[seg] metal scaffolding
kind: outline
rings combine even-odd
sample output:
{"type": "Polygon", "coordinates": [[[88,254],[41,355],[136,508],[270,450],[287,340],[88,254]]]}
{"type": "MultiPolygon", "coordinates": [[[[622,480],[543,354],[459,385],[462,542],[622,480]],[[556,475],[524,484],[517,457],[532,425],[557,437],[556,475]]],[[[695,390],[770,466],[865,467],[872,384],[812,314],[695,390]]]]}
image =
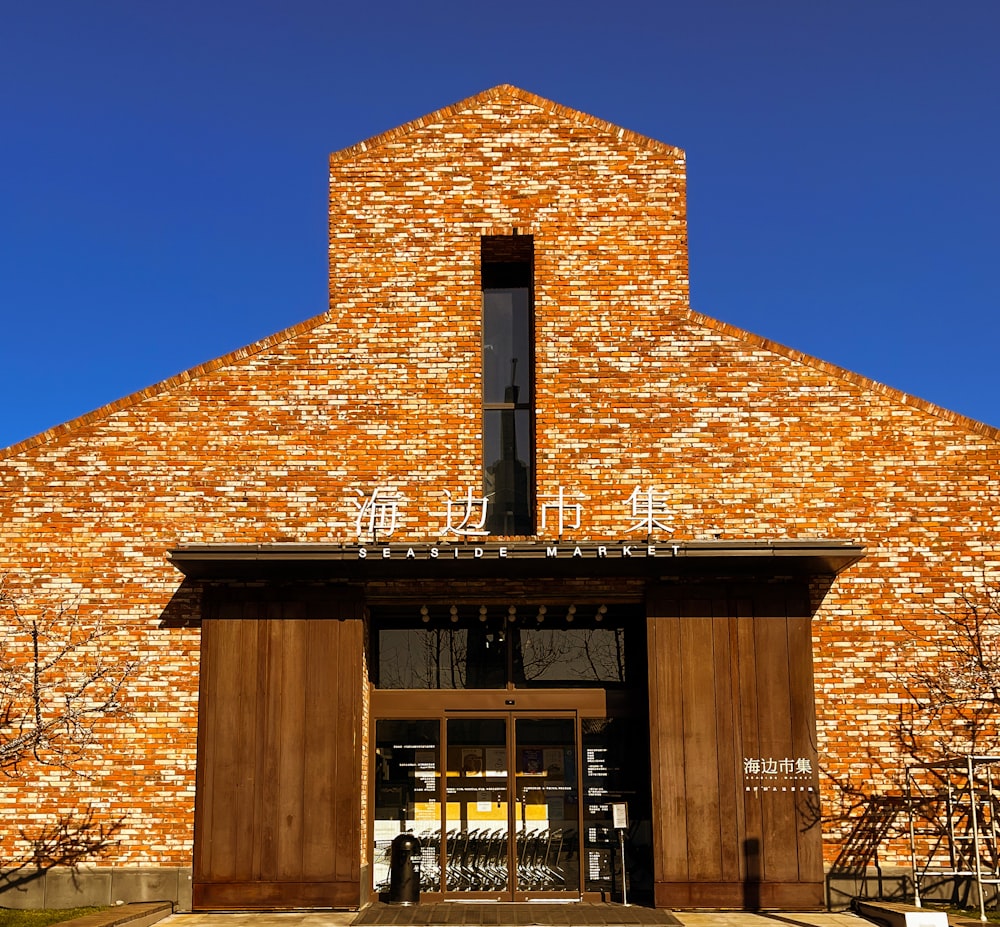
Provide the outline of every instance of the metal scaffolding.
{"type": "Polygon", "coordinates": [[[976,885],[981,920],[986,922],[984,886],[1000,884],[1000,756],[968,755],[931,763],[910,765],[906,769],[906,796],[915,905],[921,906],[921,886],[929,879],[954,879],[952,901],[957,902],[961,881],[976,885]]]}

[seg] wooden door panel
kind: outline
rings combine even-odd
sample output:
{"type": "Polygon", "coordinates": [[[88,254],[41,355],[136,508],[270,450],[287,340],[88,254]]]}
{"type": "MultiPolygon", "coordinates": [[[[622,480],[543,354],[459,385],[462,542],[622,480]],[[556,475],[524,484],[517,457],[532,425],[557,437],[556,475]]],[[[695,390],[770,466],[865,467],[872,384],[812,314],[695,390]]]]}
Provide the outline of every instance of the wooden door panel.
{"type": "MultiPolygon", "coordinates": [[[[353,754],[345,760],[338,757],[336,745],[339,726],[330,726],[330,706],[342,704],[339,686],[342,677],[356,677],[356,669],[338,665],[340,655],[333,639],[314,623],[309,623],[306,628],[304,691],[310,694],[303,706],[305,728],[315,733],[306,741],[303,762],[302,804],[305,809],[302,849],[302,876],[321,881],[338,881],[336,825],[336,795],[333,784],[352,772],[353,754]]],[[[349,867],[342,877],[349,880],[352,872],[349,867]]],[[[351,692],[345,691],[343,697],[348,698],[351,692]]]]}
{"type": "MultiPolygon", "coordinates": [[[[763,616],[755,619],[756,678],[760,759],[779,760],[792,755],[791,702],[787,625],[782,606],[780,617],[776,612],[776,602],[767,602],[763,616]]],[[[761,865],[760,876],[762,881],[796,881],[798,877],[797,836],[794,802],[789,793],[772,790],[766,778],[758,794],[761,808],[761,865]]]]}
{"type": "Polygon", "coordinates": [[[253,851],[253,815],[232,814],[231,809],[251,807],[257,777],[255,767],[258,752],[257,727],[245,721],[258,715],[257,659],[260,651],[257,639],[258,623],[232,618],[226,621],[224,634],[207,634],[208,644],[203,640],[202,674],[203,678],[202,703],[211,703],[212,710],[202,710],[200,716],[198,793],[214,797],[213,802],[202,804],[196,817],[195,871],[212,872],[221,880],[244,880],[250,878],[254,868],[253,851]]]}
{"type": "Polygon", "coordinates": [[[649,663],[655,875],[657,904],[667,897],[739,896],[746,907],[759,903],[764,896],[823,899],[820,827],[809,827],[809,796],[783,784],[791,760],[814,756],[815,732],[810,623],[804,587],[798,584],[746,584],[740,589],[706,583],[697,587],[663,587],[650,591],[647,622],[649,663]],[[781,765],[781,775],[754,779],[746,774],[745,761],[781,765]]]}
{"type": "Polygon", "coordinates": [[[684,601],[679,621],[681,650],[679,658],[682,670],[685,789],[687,812],[687,846],[689,879],[716,881],[722,878],[719,776],[720,763],[718,733],[716,726],[715,673],[716,665],[711,601],[706,599],[684,601]],[[698,770],[698,775],[687,775],[688,770],[698,770]],[[694,692],[700,693],[696,699],[689,696],[694,692]]]}
{"type": "Polygon", "coordinates": [[[654,870],[659,873],[670,873],[672,879],[687,880],[688,874],[687,830],[687,807],[684,790],[677,785],[684,781],[685,760],[683,739],[679,736],[660,736],[654,732],[680,732],[683,728],[682,712],[683,694],[681,666],[679,658],[681,625],[677,619],[679,604],[675,599],[664,598],[656,603],[658,619],[648,619],[649,710],[651,737],[651,794],[654,825],[657,829],[653,842],[654,870]]]}
{"type": "Polygon", "coordinates": [[[713,605],[713,632],[715,699],[716,716],[719,820],[732,822],[734,833],[727,835],[724,828],[720,828],[720,854],[719,867],[720,877],[743,876],[745,825],[740,812],[744,804],[738,766],[725,760],[729,757],[742,757],[742,739],[739,724],[738,669],[740,665],[736,623],[732,617],[729,603],[723,599],[716,599],[713,605]]]}
{"type": "MultiPolygon", "coordinates": [[[[740,668],[750,668],[749,672],[736,670],[736,691],[740,731],[740,750],[734,757],[761,757],[761,742],[758,721],[759,710],[757,677],[754,671],[757,661],[754,607],[752,598],[739,597],[734,604],[738,661],[740,668]]],[[[737,839],[739,855],[739,878],[748,883],[760,878],[760,855],[763,826],[761,802],[757,793],[744,787],[740,807],[742,811],[742,827],[737,839]]]]}
{"type": "MultiPolygon", "coordinates": [[[[796,803],[796,827],[799,838],[798,862],[800,879],[809,882],[822,882],[824,878],[823,852],[821,835],[819,790],[800,793],[796,803]]],[[[815,700],[802,698],[792,700],[792,740],[795,747],[795,756],[815,756],[817,749],[815,700]]],[[[812,654],[812,637],[811,620],[801,617],[788,617],[789,654],[812,654]]],[[[790,686],[792,693],[814,693],[813,663],[811,659],[792,659],[789,666],[790,686]]],[[[806,609],[804,604],[794,615],[800,615],[806,609]]]]}
{"type": "Polygon", "coordinates": [[[203,623],[195,845],[194,900],[195,908],[228,907],[280,908],[356,904],[360,902],[360,814],[361,764],[358,733],[361,724],[362,630],[357,601],[304,596],[273,597],[265,594],[223,601],[203,623]]]}

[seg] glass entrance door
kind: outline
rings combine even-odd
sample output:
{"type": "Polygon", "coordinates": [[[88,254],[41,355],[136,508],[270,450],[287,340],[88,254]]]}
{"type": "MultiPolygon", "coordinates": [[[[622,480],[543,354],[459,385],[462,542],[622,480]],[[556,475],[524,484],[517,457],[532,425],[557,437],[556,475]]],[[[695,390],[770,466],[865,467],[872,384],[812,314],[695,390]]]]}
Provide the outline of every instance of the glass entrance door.
{"type": "Polygon", "coordinates": [[[517,892],[533,896],[564,893],[580,896],[580,877],[578,841],[579,801],[577,768],[576,723],[573,718],[538,718],[514,717],[515,777],[517,852],[517,892]]]}
{"type": "Polygon", "coordinates": [[[523,716],[512,712],[483,716],[446,719],[444,830],[442,853],[443,890],[448,894],[506,900],[536,897],[579,897],[580,891],[578,840],[579,803],[576,718],[571,716],[523,716]]]}
{"type": "Polygon", "coordinates": [[[508,729],[510,721],[509,717],[448,719],[446,726],[447,741],[445,781],[445,891],[505,894],[510,892],[510,837],[511,831],[508,729]]]}

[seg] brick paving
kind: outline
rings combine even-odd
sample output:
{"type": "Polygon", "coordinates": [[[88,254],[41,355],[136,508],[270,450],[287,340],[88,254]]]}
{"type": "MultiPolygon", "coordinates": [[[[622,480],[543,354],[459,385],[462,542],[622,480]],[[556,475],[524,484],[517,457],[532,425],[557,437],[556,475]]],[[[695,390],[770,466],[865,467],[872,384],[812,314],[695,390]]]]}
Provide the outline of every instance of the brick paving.
{"type": "Polygon", "coordinates": [[[631,905],[627,906],[589,903],[546,903],[532,902],[501,904],[495,903],[449,903],[445,902],[405,906],[376,903],[362,909],[352,927],[460,927],[471,925],[488,925],[492,927],[613,927],[632,925],[664,925],[668,927],[679,927],[680,921],[670,912],[631,905]]]}
{"type": "Polygon", "coordinates": [[[356,912],[346,911],[306,912],[243,912],[176,914],[162,921],[159,927],[472,927],[477,924],[486,927],[630,927],[634,925],[673,927],[870,927],[870,922],[850,913],[813,912],[799,913],[763,913],[700,911],[671,912],[640,907],[603,904],[551,904],[538,902],[519,904],[440,903],[407,907],[375,904],[356,912]]]}

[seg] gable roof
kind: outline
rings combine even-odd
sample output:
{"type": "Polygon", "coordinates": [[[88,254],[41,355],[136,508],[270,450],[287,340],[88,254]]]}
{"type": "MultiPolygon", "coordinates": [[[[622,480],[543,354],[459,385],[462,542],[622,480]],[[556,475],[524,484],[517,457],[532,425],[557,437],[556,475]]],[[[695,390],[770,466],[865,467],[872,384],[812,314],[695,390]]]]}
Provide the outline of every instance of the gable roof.
{"type": "MultiPolygon", "coordinates": [[[[307,332],[332,319],[332,311],[327,311],[269,336],[118,399],[101,407],[0,450],[0,460],[12,457],[106,418],[113,414],[202,377],[236,364],[307,332]]],[[[852,384],[865,391],[871,391],[993,440],[1000,440],[1000,429],[914,396],[872,379],[708,316],[689,308],[677,308],[691,321],[725,335],[748,346],[765,350],[852,384]]]]}
{"type": "Polygon", "coordinates": [[[330,312],[325,312],[269,336],[134,392],[89,412],[0,450],[0,460],[10,457],[97,422],[117,412],[134,406],[145,400],[169,391],[191,381],[238,363],[308,331],[329,320],[330,312]]]}
{"type": "MultiPolygon", "coordinates": [[[[611,136],[670,156],[685,157],[682,150],[549,100],[508,84],[501,84],[331,154],[330,162],[346,160],[404,138],[424,126],[445,120],[489,102],[532,105],[561,118],[604,132],[611,136]]],[[[267,337],[187,370],[0,450],[0,460],[12,457],[94,423],[153,397],[262,353],[333,319],[333,310],[329,310],[267,337]]],[[[739,341],[747,346],[768,351],[850,383],[863,390],[876,393],[993,440],[1000,440],[1000,429],[906,393],[877,381],[685,307],[673,309],[691,321],[739,341]]]]}
{"type": "Polygon", "coordinates": [[[723,322],[686,307],[682,311],[693,321],[727,335],[749,346],[769,351],[793,361],[821,371],[833,377],[850,383],[865,391],[873,392],[921,411],[993,440],[1000,439],[1000,429],[895,388],[873,379],[724,322],[723,322]]]}
{"type": "Polygon", "coordinates": [[[485,103],[493,102],[514,104],[527,103],[559,117],[581,125],[596,129],[618,139],[674,157],[684,157],[683,150],[549,100],[509,84],[501,84],[379,134],[331,154],[330,162],[344,161],[379,148],[389,143],[397,142],[423,127],[452,118],[468,110],[476,108],[485,103]]]}

